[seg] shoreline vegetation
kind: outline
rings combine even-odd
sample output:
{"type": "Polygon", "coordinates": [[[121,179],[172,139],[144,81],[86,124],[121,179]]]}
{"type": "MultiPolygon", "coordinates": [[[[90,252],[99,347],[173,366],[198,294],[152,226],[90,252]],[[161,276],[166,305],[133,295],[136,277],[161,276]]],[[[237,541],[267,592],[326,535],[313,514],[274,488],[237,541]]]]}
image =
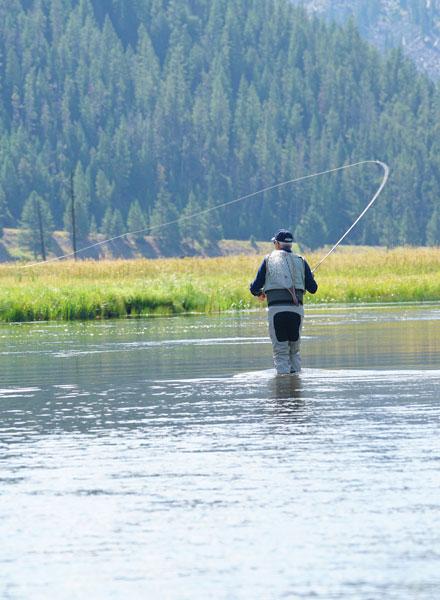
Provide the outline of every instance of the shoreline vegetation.
{"type": "MultiPolygon", "coordinates": [[[[264,255],[257,254],[206,258],[202,257],[128,260],[80,261],[64,261],[25,268],[9,264],[0,265],[0,321],[15,322],[58,320],[83,320],[141,316],[182,314],[196,312],[209,314],[230,310],[242,310],[266,306],[250,295],[249,286],[264,255]]],[[[440,300],[440,248],[396,248],[391,250],[363,247],[340,247],[325,261],[316,273],[319,289],[316,295],[306,294],[306,303],[310,305],[340,303],[411,302],[440,300]]],[[[312,268],[324,254],[325,250],[305,255],[312,268]]]]}

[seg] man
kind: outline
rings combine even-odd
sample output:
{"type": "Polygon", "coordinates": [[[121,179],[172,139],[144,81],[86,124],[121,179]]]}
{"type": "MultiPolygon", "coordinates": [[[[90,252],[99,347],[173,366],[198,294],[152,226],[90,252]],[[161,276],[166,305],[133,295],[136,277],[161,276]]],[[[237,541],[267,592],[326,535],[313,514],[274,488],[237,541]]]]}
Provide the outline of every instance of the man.
{"type": "Polygon", "coordinates": [[[303,302],[303,294],[307,291],[313,294],[317,291],[318,287],[308,264],[304,258],[292,253],[293,236],[288,230],[280,229],[272,239],[275,247],[272,253],[265,257],[254,281],[250,286],[251,293],[262,300],[267,299],[268,309],[269,334],[272,342],[274,365],[278,374],[298,373],[301,369],[300,348],[300,339],[304,315],[303,302]]]}

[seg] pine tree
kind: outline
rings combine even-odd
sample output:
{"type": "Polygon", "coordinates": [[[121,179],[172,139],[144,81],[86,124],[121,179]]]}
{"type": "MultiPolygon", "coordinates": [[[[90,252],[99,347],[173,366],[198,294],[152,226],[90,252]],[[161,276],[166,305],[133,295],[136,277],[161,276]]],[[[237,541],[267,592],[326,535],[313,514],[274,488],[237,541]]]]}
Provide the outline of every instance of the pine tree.
{"type": "Polygon", "coordinates": [[[123,235],[126,231],[125,224],[120,210],[114,209],[113,216],[112,220],[111,227],[112,236],[114,237],[123,235]]]}
{"type": "Polygon", "coordinates": [[[95,186],[95,191],[96,199],[105,207],[111,205],[113,195],[115,187],[114,183],[111,183],[104,172],[102,170],[98,170],[96,177],[95,186]]]}
{"type": "Polygon", "coordinates": [[[204,236],[201,225],[201,221],[204,215],[199,216],[195,216],[201,209],[200,205],[196,198],[195,194],[192,191],[189,196],[187,204],[182,214],[182,220],[178,223],[181,239],[194,242],[203,240],[204,236]]]}
{"type": "Polygon", "coordinates": [[[92,215],[90,222],[90,233],[89,231],[91,238],[96,237],[97,232],[98,234],[98,229],[96,220],[94,215],[92,215]]]}
{"type": "Polygon", "coordinates": [[[440,210],[437,203],[428,222],[426,230],[426,241],[429,246],[440,246],[440,210]]]}
{"type": "Polygon", "coordinates": [[[34,191],[33,191],[25,202],[21,216],[19,242],[21,246],[32,251],[35,257],[41,256],[44,261],[51,246],[51,235],[53,231],[53,220],[48,203],[34,191]]]}
{"type": "Polygon", "coordinates": [[[146,217],[142,211],[138,200],[136,200],[130,204],[130,208],[128,213],[127,222],[127,230],[130,232],[140,232],[138,233],[133,233],[132,236],[135,240],[141,240],[147,233],[147,231],[141,231],[146,229],[146,217]]]}
{"type": "Polygon", "coordinates": [[[155,202],[151,216],[151,235],[159,241],[162,245],[166,245],[168,249],[178,249],[180,245],[180,234],[179,225],[177,222],[179,215],[172,202],[171,194],[167,191],[165,187],[161,187],[155,202]]]}
{"type": "Polygon", "coordinates": [[[140,26],[138,33],[137,51],[133,58],[134,92],[136,102],[139,109],[146,115],[151,115],[157,95],[158,87],[160,79],[160,65],[150,37],[144,25],[140,26]]]}
{"type": "MultiPolygon", "coordinates": [[[[89,209],[91,194],[91,189],[90,180],[84,171],[80,161],[77,165],[73,178],[73,194],[76,234],[78,240],[85,240],[88,236],[90,228],[90,216],[89,209]]],[[[64,225],[69,232],[72,232],[73,227],[72,218],[72,197],[69,191],[69,200],[64,213],[64,225]]]]}
{"type": "MultiPolygon", "coordinates": [[[[203,224],[201,234],[203,237],[203,244],[205,247],[211,245],[216,245],[216,243],[224,237],[223,228],[219,216],[219,212],[216,210],[211,210],[203,215],[203,224]]],[[[214,209],[215,204],[212,198],[209,198],[207,204],[207,209],[214,209]]]]}
{"type": "Polygon", "coordinates": [[[305,214],[300,220],[296,228],[295,227],[294,237],[302,247],[306,248],[315,249],[323,246],[327,240],[327,226],[322,215],[311,205],[305,214]]]}
{"type": "Polygon", "coordinates": [[[101,233],[105,235],[107,238],[111,238],[113,235],[113,209],[110,207],[108,207],[105,212],[102,220],[100,229],[101,233]]]}
{"type": "Polygon", "coordinates": [[[8,214],[8,210],[6,200],[6,196],[4,191],[2,187],[0,185],[0,239],[3,235],[3,227],[5,226],[7,219],[8,214]]]}

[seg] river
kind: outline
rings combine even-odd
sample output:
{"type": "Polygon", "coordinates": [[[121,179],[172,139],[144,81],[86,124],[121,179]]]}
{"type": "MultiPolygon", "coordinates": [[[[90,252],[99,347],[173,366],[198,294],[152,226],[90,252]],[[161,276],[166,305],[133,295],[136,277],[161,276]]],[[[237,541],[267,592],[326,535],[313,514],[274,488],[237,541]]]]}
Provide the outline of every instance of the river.
{"type": "Polygon", "coordinates": [[[272,369],[264,312],[79,323],[0,324],[0,535],[0,598],[67,598],[254,599],[258,598],[389,599],[440,597],[440,530],[437,526],[440,508],[440,305],[308,308],[303,339],[303,374],[276,378],[272,369]]]}

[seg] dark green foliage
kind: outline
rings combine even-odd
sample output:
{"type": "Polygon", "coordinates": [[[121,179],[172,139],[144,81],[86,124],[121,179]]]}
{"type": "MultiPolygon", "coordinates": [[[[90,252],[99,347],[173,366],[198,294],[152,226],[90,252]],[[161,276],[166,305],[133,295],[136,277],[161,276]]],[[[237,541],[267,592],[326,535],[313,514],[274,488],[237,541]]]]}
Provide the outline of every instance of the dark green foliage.
{"type": "Polygon", "coordinates": [[[176,222],[180,216],[176,208],[176,204],[173,200],[171,195],[163,185],[159,191],[152,210],[150,223],[151,227],[151,234],[160,242],[163,247],[171,250],[175,250],[179,248],[181,238],[179,224],[176,222]]]}
{"type": "Polygon", "coordinates": [[[433,212],[431,217],[427,224],[426,239],[428,245],[435,246],[440,246],[440,210],[437,204],[433,212]]]}
{"type": "MultiPolygon", "coordinates": [[[[216,205],[283,180],[367,158],[375,158],[389,162],[393,175],[380,202],[349,238],[352,243],[434,243],[440,172],[439,131],[440,91],[396,50],[383,57],[361,40],[352,21],[341,28],[310,18],[286,0],[107,0],[10,1],[0,4],[0,187],[0,224],[17,225],[32,190],[48,200],[56,227],[71,230],[71,203],[67,183],[73,169],[78,240],[88,237],[92,223],[106,233],[125,230],[124,219],[136,222],[131,199],[142,199],[136,214],[151,214],[152,226],[216,205]]],[[[304,246],[318,246],[336,241],[368,201],[379,182],[379,170],[370,165],[343,176],[330,176],[268,193],[165,229],[152,230],[161,241],[177,245],[182,237],[208,243],[222,237],[268,239],[279,226],[293,227],[304,246]]],[[[407,0],[415,20],[424,18],[420,0],[407,0]]],[[[373,10],[363,3],[367,19],[374,19],[373,10]]]]}
{"type": "Polygon", "coordinates": [[[182,214],[182,219],[179,225],[179,229],[182,239],[191,242],[197,241],[199,242],[203,242],[205,236],[204,225],[204,215],[196,216],[198,217],[192,216],[201,211],[201,205],[197,200],[193,192],[191,192],[187,203],[185,209],[182,214]]]}
{"type": "Polygon", "coordinates": [[[115,210],[113,214],[112,225],[112,235],[115,236],[119,236],[125,233],[126,229],[124,221],[121,213],[120,210],[116,209],[115,210]]]}
{"type": "MultiPolygon", "coordinates": [[[[81,162],[78,162],[73,177],[73,189],[74,195],[73,197],[77,240],[86,240],[90,230],[90,215],[89,208],[91,200],[91,185],[90,168],[85,173],[81,162]]],[[[64,213],[64,225],[69,232],[72,233],[72,202],[71,189],[69,189],[68,199],[64,213]]]]}
{"type": "Polygon", "coordinates": [[[101,233],[103,233],[106,237],[111,238],[113,235],[113,211],[111,207],[108,207],[105,212],[104,216],[102,220],[101,229],[101,233]]]}
{"type": "Polygon", "coordinates": [[[22,213],[20,224],[20,233],[19,238],[21,246],[32,251],[36,259],[39,256],[44,259],[46,258],[46,252],[50,250],[51,236],[53,229],[53,221],[50,209],[48,203],[34,191],[33,191],[25,202],[22,213]]]}
{"type": "Polygon", "coordinates": [[[0,239],[3,235],[3,227],[5,226],[7,219],[8,211],[6,201],[6,197],[2,187],[0,185],[0,239]]]}
{"type": "Polygon", "coordinates": [[[146,231],[141,231],[146,229],[146,218],[144,214],[141,209],[139,202],[137,200],[131,203],[127,219],[127,231],[134,232],[133,235],[134,239],[138,240],[141,239],[146,235],[146,231]]]}
{"type": "Polygon", "coordinates": [[[127,232],[126,228],[121,212],[117,209],[113,210],[110,206],[106,211],[102,223],[101,231],[106,237],[110,238],[117,237],[127,232]]]}

